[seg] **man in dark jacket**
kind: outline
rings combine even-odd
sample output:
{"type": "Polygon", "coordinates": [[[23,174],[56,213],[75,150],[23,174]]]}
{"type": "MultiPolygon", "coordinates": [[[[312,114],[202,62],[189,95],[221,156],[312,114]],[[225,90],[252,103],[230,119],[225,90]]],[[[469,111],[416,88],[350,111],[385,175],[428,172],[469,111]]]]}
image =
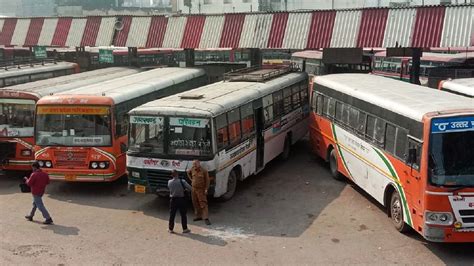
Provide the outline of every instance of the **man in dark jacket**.
{"type": "Polygon", "coordinates": [[[33,207],[30,214],[24,217],[30,221],[32,221],[37,208],[41,211],[43,216],[46,220],[42,224],[52,224],[53,220],[45,207],[42,200],[42,197],[45,192],[45,187],[50,183],[49,175],[41,170],[38,162],[34,162],[32,165],[32,173],[29,178],[25,177],[26,184],[31,188],[31,192],[33,197],[33,207]]]}
{"type": "Polygon", "coordinates": [[[177,211],[179,210],[181,217],[181,221],[183,233],[189,233],[190,231],[187,225],[187,201],[185,197],[186,190],[191,192],[192,188],[185,180],[179,178],[177,170],[172,170],[172,179],[168,181],[168,187],[170,191],[170,207],[169,228],[167,232],[174,233],[175,217],[177,211]]]}

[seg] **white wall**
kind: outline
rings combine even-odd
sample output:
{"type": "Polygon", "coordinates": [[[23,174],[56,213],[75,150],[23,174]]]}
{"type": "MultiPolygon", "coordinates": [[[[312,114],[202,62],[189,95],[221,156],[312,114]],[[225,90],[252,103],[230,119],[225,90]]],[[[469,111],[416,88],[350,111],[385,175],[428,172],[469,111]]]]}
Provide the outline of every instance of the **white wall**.
{"type": "MultiPolygon", "coordinates": [[[[192,0],[192,4],[191,13],[223,13],[241,12],[245,12],[258,11],[258,0],[192,0]],[[199,12],[199,3],[201,8],[200,9],[201,11],[199,12]]],[[[189,12],[189,8],[183,5],[183,0],[177,0],[177,10],[187,14],[189,12]]]]}

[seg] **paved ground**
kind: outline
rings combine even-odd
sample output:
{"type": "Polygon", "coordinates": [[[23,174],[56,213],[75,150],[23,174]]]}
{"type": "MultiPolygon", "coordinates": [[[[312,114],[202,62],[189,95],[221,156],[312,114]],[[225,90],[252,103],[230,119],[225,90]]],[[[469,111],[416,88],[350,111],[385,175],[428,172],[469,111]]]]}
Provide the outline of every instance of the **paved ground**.
{"type": "Polygon", "coordinates": [[[210,209],[213,225],[208,227],[201,223],[191,223],[192,235],[167,234],[167,201],[151,195],[141,195],[129,192],[124,184],[75,184],[55,183],[49,186],[45,202],[57,224],[50,226],[25,221],[23,217],[30,209],[31,195],[18,193],[18,180],[0,176],[0,264],[12,263],[73,264],[120,264],[124,263],[155,264],[249,264],[375,264],[474,264],[474,244],[451,245],[427,243],[415,233],[403,235],[395,231],[387,217],[376,203],[351,185],[331,179],[325,165],[308,153],[306,141],[296,145],[291,159],[287,162],[276,161],[267,167],[265,171],[241,184],[234,199],[227,203],[212,202],[210,209]]]}

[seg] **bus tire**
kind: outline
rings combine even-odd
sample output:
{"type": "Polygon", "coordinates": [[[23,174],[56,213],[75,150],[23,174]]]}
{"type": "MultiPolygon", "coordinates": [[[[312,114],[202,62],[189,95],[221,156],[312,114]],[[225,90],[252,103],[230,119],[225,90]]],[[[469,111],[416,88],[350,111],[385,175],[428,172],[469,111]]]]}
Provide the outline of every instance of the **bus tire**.
{"type": "Polygon", "coordinates": [[[398,192],[394,191],[391,196],[391,198],[389,208],[390,217],[394,226],[398,231],[403,233],[408,231],[409,230],[409,226],[404,222],[404,209],[402,201],[400,196],[398,192]]]}
{"type": "Polygon", "coordinates": [[[338,162],[336,153],[335,149],[331,149],[330,153],[329,154],[329,166],[331,174],[331,176],[335,179],[340,181],[344,179],[342,175],[338,170],[338,162]]]}
{"type": "Polygon", "coordinates": [[[285,141],[283,151],[281,154],[281,159],[285,161],[289,159],[291,152],[291,139],[290,135],[287,135],[285,139],[285,141]]]}
{"type": "Polygon", "coordinates": [[[227,183],[227,189],[226,193],[221,196],[220,199],[223,201],[227,201],[231,199],[234,195],[236,190],[238,179],[237,174],[235,169],[233,169],[229,174],[228,180],[227,183]]]}

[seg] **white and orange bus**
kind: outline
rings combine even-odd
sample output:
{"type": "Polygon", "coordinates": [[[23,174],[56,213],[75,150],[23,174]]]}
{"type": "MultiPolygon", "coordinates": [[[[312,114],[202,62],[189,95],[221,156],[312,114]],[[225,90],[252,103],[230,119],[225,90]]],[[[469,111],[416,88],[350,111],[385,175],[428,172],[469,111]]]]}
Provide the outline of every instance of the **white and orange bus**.
{"type": "Polygon", "coordinates": [[[280,155],[284,158],[288,158],[291,146],[307,134],[309,113],[308,86],[308,74],[299,72],[288,72],[284,69],[264,69],[233,73],[225,81],[213,84],[145,104],[130,111],[130,145],[127,154],[127,164],[130,188],[139,193],[156,193],[160,195],[168,195],[167,181],[171,178],[171,170],[177,170],[180,176],[186,178],[186,170],[190,169],[192,160],[199,159],[209,172],[213,180],[208,196],[219,197],[227,201],[233,196],[238,182],[263,170],[266,164],[280,155]]]}
{"type": "Polygon", "coordinates": [[[140,69],[117,67],[98,70],[54,78],[28,83],[12,86],[0,89],[0,169],[8,171],[28,171],[31,169],[30,165],[34,158],[33,150],[34,140],[34,130],[35,104],[40,98],[84,86],[104,81],[129,75],[140,72],[140,69]]]}
{"type": "Polygon", "coordinates": [[[331,174],[336,178],[347,177],[383,205],[396,228],[402,232],[412,228],[429,241],[444,242],[474,242],[474,150],[474,99],[436,90],[428,90],[423,87],[374,75],[352,74],[336,74],[314,78],[310,132],[311,145],[315,153],[329,162],[331,174]]]}
{"type": "Polygon", "coordinates": [[[204,71],[200,69],[168,68],[160,68],[97,84],[83,87],[40,99],[37,104],[37,112],[35,128],[35,158],[53,180],[109,182],[117,179],[125,174],[125,155],[128,141],[127,132],[129,120],[127,114],[131,109],[150,101],[201,86],[207,84],[207,77],[204,71]]]}
{"type": "Polygon", "coordinates": [[[467,97],[474,98],[474,78],[464,78],[460,79],[457,79],[441,81],[439,85],[439,89],[445,91],[460,95],[467,97]]]}
{"type": "Polygon", "coordinates": [[[6,65],[0,68],[0,88],[20,84],[62,76],[68,75],[81,72],[80,71],[79,65],[75,63],[63,62],[57,62],[53,60],[46,61],[41,61],[38,63],[32,63],[28,62],[24,63],[16,63],[12,65],[6,65]]]}

